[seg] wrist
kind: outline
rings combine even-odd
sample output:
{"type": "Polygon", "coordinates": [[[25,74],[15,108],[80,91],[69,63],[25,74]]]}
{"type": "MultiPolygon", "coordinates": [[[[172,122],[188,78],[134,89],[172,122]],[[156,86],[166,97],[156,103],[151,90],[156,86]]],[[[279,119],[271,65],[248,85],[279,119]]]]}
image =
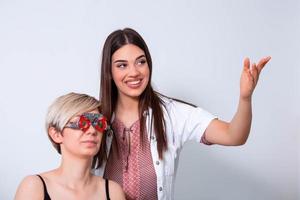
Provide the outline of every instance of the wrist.
{"type": "Polygon", "coordinates": [[[241,102],[247,102],[251,103],[252,99],[252,95],[251,95],[247,97],[240,96],[240,98],[239,98],[241,102]]]}

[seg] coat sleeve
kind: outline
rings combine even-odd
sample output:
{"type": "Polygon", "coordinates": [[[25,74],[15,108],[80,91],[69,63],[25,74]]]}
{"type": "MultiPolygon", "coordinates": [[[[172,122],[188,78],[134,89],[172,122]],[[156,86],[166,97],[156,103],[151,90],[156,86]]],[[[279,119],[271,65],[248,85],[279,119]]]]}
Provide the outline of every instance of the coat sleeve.
{"type": "Polygon", "coordinates": [[[203,135],[206,129],[211,121],[217,117],[214,115],[199,107],[194,107],[190,105],[173,100],[169,105],[169,115],[174,131],[175,140],[177,140],[177,144],[181,147],[188,141],[195,141],[200,142],[203,135]]]}

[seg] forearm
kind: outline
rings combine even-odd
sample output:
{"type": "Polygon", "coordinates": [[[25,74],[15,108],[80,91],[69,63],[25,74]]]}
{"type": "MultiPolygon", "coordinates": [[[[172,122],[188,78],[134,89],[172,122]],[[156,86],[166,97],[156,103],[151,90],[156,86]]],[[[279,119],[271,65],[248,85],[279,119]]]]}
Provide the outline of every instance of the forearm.
{"type": "Polygon", "coordinates": [[[247,140],[248,136],[250,132],[252,117],[252,111],[251,98],[256,85],[258,80],[259,75],[266,63],[272,58],[268,56],[260,60],[258,64],[253,63],[250,69],[250,61],[248,57],[244,61],[244,65],[240,81],[240,98],[237,110],[233,118],[229,123],[219,120],[213,120],[206,129],[205,134],[207,142],[208,141],[211,143],[230,146],[243,145],[247,140]]]}
{"type": "Polygon", "coordinates": [[[228,134],[234,146],[235,145],[240,145],[244,144],[247,140],[248,136],[250,132],[252,117],[252,111],[251,98],[247,99],[240,98],[237,110],[233,118],[229,124],[228,130],[228,134]]]}

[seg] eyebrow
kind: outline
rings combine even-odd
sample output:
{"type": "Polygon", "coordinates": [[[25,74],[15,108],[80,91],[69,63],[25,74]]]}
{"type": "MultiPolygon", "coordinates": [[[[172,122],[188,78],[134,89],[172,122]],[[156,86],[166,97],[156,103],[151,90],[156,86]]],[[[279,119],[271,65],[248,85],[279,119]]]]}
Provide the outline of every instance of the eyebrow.
{"type": "MultiPolygon", "coordinates": [[[[129,62],[126,60],[117,60],[112,63],[123,62],[129,62]]],[[[139,56],[134,60],[137,60],[141,58],[146,57],[144,54],[139,56]]]]}

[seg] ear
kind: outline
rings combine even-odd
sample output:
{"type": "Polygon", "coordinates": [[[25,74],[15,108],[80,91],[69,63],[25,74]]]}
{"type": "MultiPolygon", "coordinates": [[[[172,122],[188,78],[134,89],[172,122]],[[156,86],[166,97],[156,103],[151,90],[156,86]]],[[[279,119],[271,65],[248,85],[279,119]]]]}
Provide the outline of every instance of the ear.
{"type": "Polygon", "coordinates": [[[52,127],[51,126],[48,130],[48,133],[51,138],[54,142],[58,144],[62,143],[63,139],[63,137],[61,133],[62,132],[59,132],[56,128],[52,127]]]}

